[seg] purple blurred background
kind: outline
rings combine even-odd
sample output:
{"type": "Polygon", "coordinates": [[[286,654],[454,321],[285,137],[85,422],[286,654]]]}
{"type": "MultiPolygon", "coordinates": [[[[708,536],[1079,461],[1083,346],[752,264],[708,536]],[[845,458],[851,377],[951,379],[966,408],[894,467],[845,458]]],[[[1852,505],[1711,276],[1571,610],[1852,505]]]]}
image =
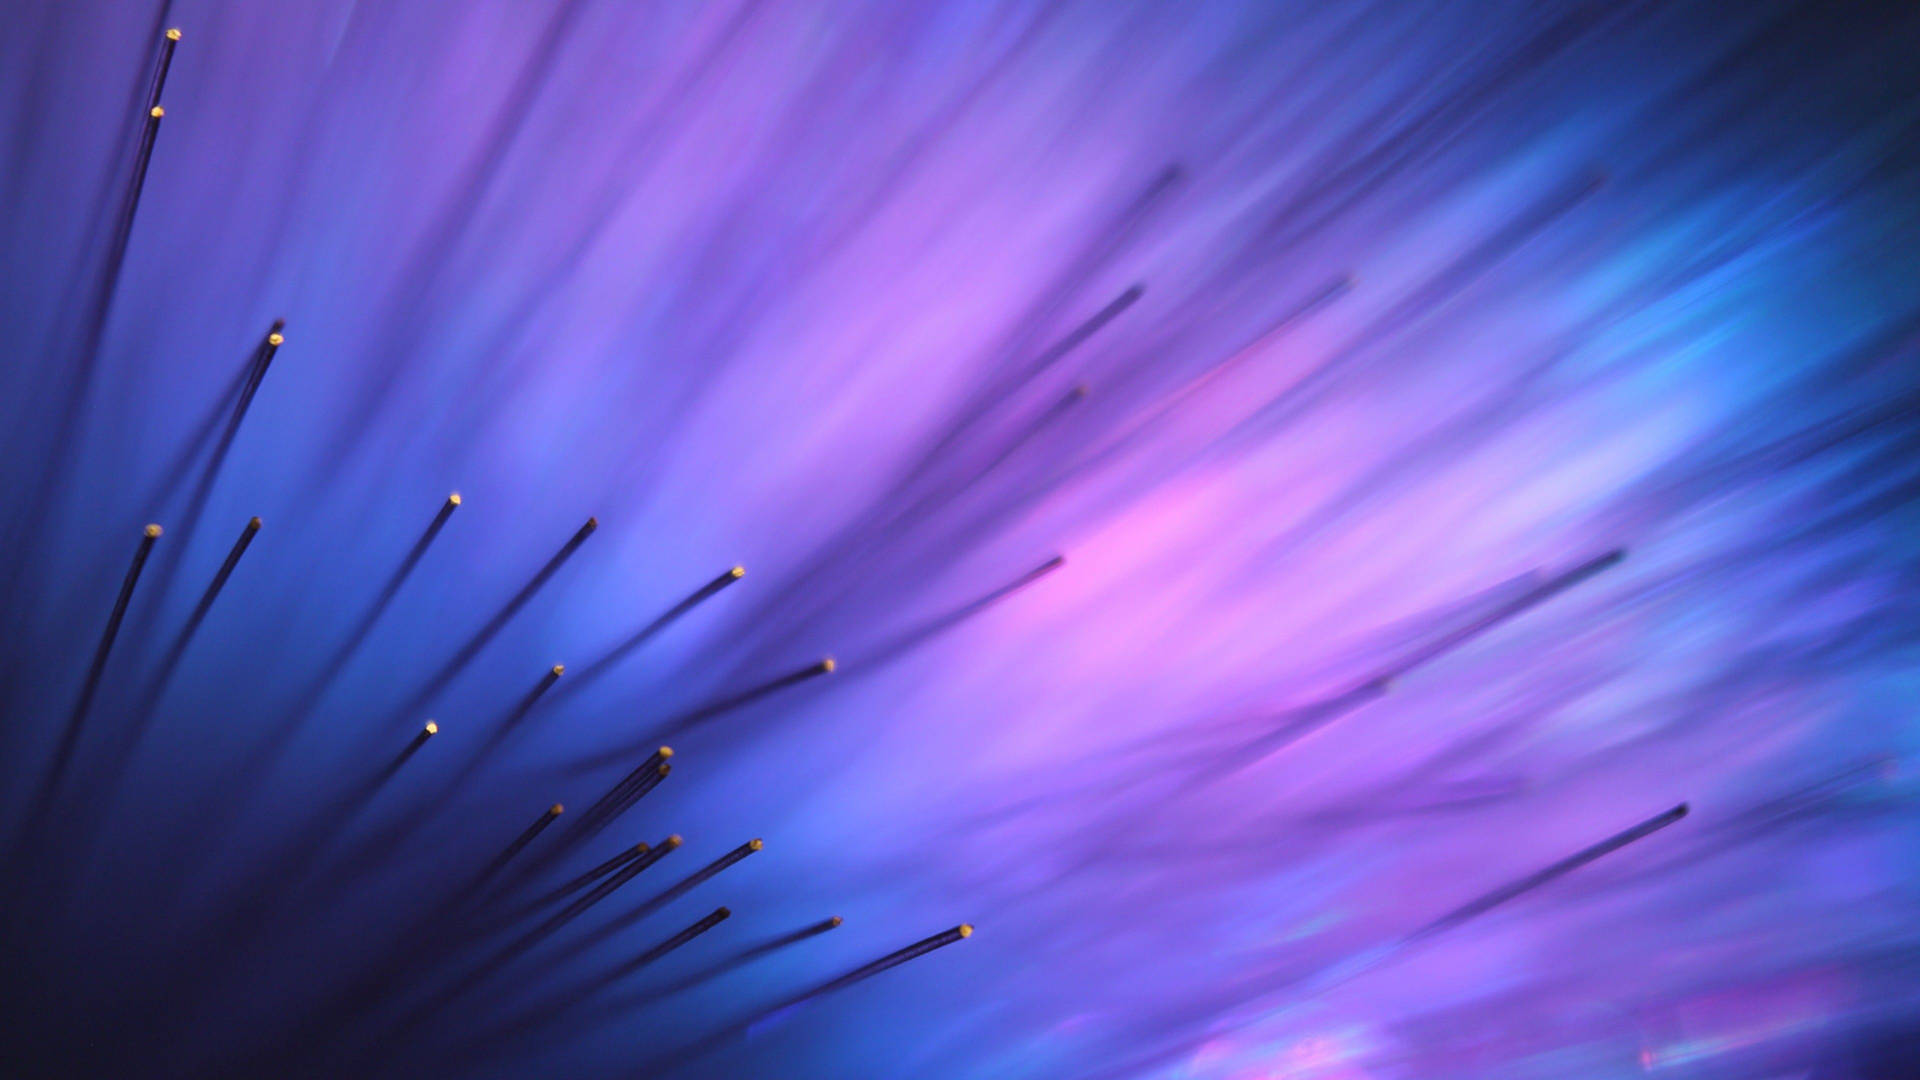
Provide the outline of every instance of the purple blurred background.
{"type": "Polygon", "coordinates": [[[1920,11],[1900,2],[1039,2],[10,0],[0,48],[0,381],[6,826],[21,832],[143,523],[163,524],[48,828],[53,869],[16,857],[5,977],[20,1071],[63,1075],[284,1075],[299,1063],[338,1075],[862,1077],[1861,1078],[1920,1075],[1920,834],[1914,713],[1920,628],[1920,11]],[[678,875],[755,836],[767,850],[590,950],[537,952],[397,1038],[357,987],[548,802],[580,810],[665,740],[675,773],[559,876],[639,840],[685,834],[678,875]],[[97,350],[84,343],[163,28],[182,28],[145,186],[97,350]],[[176,469],[274,317],[287,338],[203,496],[176,469]],[[509,1023],[720,904],[734,916],[664,962],[525,1031],[509,1023]],[[974,937],[839,993],[763,1018],[787,994],[962,921],[974,937]],[[454,679],[430,678],[592,514],[599,529],[454,679]],[[265,525],[154,703],[142,693],[248,516],[265,525]],[[741,945],[838,913],[845,926],[668,997],[646,994],[741,945]],[[355,624],[450,490],[464,502],[364,641],[355,624]],[[1525,891],[1500,891],[1684,801],[1687,818],[1525,891]],[[612,664],[596,660],[733,564],[747,575],[612,664]],[[373,801],[340,804],[431,715],[443,730],[373,801]],[[509,732],[501,720],[553,662],[569,671],[509,732]],[[835,671],[710,709],[831,655],[835,671]],[[312,1027],[368,1057],[305,1058],[312,1027]]]}

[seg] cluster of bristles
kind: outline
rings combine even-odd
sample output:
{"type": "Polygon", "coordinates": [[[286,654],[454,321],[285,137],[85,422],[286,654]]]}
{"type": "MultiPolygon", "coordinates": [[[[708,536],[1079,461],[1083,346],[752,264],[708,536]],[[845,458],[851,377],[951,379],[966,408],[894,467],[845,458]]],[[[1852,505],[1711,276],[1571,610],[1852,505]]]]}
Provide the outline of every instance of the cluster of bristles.
{"type": "MultiPolygon", "coordinates": [[[[538,889],[547,874],[590,843],[670,775],[673,750],[662,745],[564,828],[554,829],[565,809],[555,802],[488,861],[448,884],[448,899],[412,926],[384,928],[408,945],[387,955],[296,1025],[290,1037],[235,1064],[241,1072],[366,1070],[374,1046],[392,1051],[429,1020],[605,902],[682,845],[680,835],[630,846],[565,881],[538,889]]],[[[159,524],[146,525],[48,766],[41,772],[23,823],[2,852],[15,884],[0,902],[10,946],[24,943],[35,913],[61,909],[81,878],[85,840],[98,824],[61,813],[68,788],[84,788],[79,804],[97,808],[120,782],[195,636],[263,524],[256,516],[248,521],[196,606],[139,687],[95,767],[77,771],[73,764],[137,588],[164,532],[159,524]]],[[[278,319],[258,342],[232,387],[162,479],[165,486],[188,491],[185,534],[190,538],[247,410],[286,339],[278,319]]],[[[307,827],[269,864],[245,868],[249,879],[314,884],[321,861],[361,808],[393,783],[442,727],[428,719],[405,746],[353,783],[333,805],[316,808],[307,827]]],[[[300,697],[302,712],[269,739],[236,784],[242,801],[373,629],[463,500],[452,493],[300,697]]],[[[731,915],[723,905],[599,975],[528,1006],[481,1041],[487,1045],[527,1032],[695,941],[731,915]]],[[[164,111],[159,100],[181,31],[168,29],[162,41],[114,246],[98,288],[103,299],[86,345],[90,369],[164,111]]],[[[763,1018],[869,977],[972,934],[963,923],[773,1002],[678,1049],[683,1055],[718,1046],[763,1018]]],[[[524,587],[467,640],[396,714],[417,716],[437,690],[467,667],[598,527],[590,518],[524,587]]],[[[551,960],[579,958],[763,848],[754,838],[582,934],[561,940],[551,960]]],[[[648,997],[657,1001],[841,925],[838,915],[739,948],[648,997]]],[[[586,670],[587,678],[600,674],[696,606],[745,574],[735,565],[671,608],[586,670]]],[[[716,702],[687,719],[703,719],[836,669],[831,657],[716,702]]],[[[448,786],[468,777],[567,670],[555,663],[448,786]]],[[[229,949],[274,915],[262,901],[241,889],[224,924],[229,949]]],[[[370,869],[391,853],[408,826],[406,820],[345,857],[348,866],[370,869]]],[[[159,589],[164,595],[175,563],[161,560],[159,589]]],[[[59,945],[40,942],[37,953],[58,952],[59,945]]]]}

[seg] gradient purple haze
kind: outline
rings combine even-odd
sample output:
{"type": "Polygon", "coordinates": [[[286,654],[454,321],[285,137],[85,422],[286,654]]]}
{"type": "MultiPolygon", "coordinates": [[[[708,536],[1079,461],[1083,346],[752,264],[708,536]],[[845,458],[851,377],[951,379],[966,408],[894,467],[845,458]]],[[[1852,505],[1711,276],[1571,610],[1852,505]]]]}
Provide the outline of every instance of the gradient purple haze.
{"type": "MultiPolygon", "coordinates": [[[[13,3],[0,55],[7,490],[41,470],[88,236],[126,142],[120,121],[158,25],[183,27],[162,131],[67,482],[34,545],[10,511],[9,712],[54,717],[67,706],[137,526],[156,519],[184,544],[177,579],[129,625],[178,623],[248,514],[268,523],[159,715],[79,897],[48,933],[86,940],[60,978],[79,1006],[135,1011],[156,934],[219,933],[219,899],[394,727],[387,712],[591,513],[600,532],[431,710],[448,733],[420,768],[456,771],[463,720],[492,718],[555,660],[581,669],[687,591],[738,561],[748,576],[640,654],[557,704],[435,816],[396,793],[360,831],[422,819],[397,853],[212,994],[179,1044],[183,1061],[271,1035],[382,947],[369,931],[557,797],[580,804],[667,736],[679,753],[643,831],[683,831],[700,861],[756,835],[768,851],[618,942],[630,953],[721,901],[740,940],[839,912],[836,934],[639,1013],[605,1009],[461,1065],[489,1075],[609,1075],[864,958],[964,919],[974,939],[765,1025],[686,1070],[728,1076],[1361,1078],[1874,1076],[1880,1040],[1919,1008],[1914,729],[1919,468],[1915,13],[1895,5],[1558,3],[177,3],[157,20],[152,5],[13,3]],[[421,573],[248,804],[217,807],[224,777],[274,723],[448,490],[467,500],[421,573]],[[159,477],[268,319],[286,316],[289,336],[201,520],[184,536],[159,477]],[[1424,935],[1447,912],[1683,801],[1687,820],[1480,917],[1424,935]],[[686,710],[832,654],[837,673],[689,726],[686,710]],[[1477,634],[1461,632],[1587,560],[1624,547],[1627,559],[1477,634]],[[1059,554],[1064,564],[974,612],[968,606],[1059,554]]],[[[395,1061],[422,1069],[534,991],[596,969],[593,956],[498,987],[395,1061]]],[[[10,734],[9,775],[27,775],[52,735],[10,734]]],[[[132,641],[102,714],[159,652],[132,641]]]]}

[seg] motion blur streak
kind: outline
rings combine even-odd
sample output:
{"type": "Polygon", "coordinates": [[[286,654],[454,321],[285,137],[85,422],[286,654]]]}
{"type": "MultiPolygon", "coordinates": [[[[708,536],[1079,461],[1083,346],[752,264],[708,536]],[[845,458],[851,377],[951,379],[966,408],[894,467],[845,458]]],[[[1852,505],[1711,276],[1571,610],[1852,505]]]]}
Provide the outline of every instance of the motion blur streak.
{"type": "MultiPolygon", "coordinates": [[[[1920,7],[1846,0],[462,0],[5,0],[0,73],[0,844],[13,855],[0,974],[12,1071],[124,1076],[266,1071],[313,1038],[343,1075],[851,1077],[1479,1080],[1920,1076],[1920,728],[1920,7]],[[488,977],[361,1003],[458,935],[448,897],[554,802],[576,808],[498,874],[488,919],[676,830],[688,852],[488,977]],[[87,700],[72,760],[48,781],[143,525],[165,527],[87,700]],[[629,905],[758,835],[767,850],[628,926],[629,905]],[[852,985],[831,979],[962,922],[977,935],[852,985]],[[175,26],[162,129],[146,109],[164,28],[175,26]],[[121,259],[129,178],[152,147],[121,259]],[[237,562],[232,537],[256,515],[266,525],[237,562]]],[[[459,954],[477,969],[510,935],[459,954]]]]}

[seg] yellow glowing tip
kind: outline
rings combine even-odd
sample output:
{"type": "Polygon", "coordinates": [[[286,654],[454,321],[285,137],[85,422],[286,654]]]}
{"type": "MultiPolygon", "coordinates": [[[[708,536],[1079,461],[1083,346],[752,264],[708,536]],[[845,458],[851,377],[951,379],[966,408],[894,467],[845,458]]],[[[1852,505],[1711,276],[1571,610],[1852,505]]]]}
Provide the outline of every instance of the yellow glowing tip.
{"type": "Polygon", "coordinates": [[[665,777],[671,772],[671,765],[663,763],[657,767],[657,774],[661,777],[665,777]]]}
{"type": "Polygon", "coordinates": [[[154,119],[158,119],[164,116],[164,108],[156,105],[150,109],[149,116],[154,119]]]}
{"type": "Polygon", "coordinates": [[[642,842],[635,845],[634,852],[637,854],[643,854],[649,850],[649,844],[642,842]]]}
{"type": "Polygon", "coordinates": [[[829,922],[832,927],[837,927],[843,924],[843,918],[837,915],[830,918],[829,922]]]}
{"type": "Polygon", "coordinates": [[[753,851],[761,851],[764,847],[763,839],[755,838],[749,842],[748,847],[753,851]]]}
{"type": "Polygon", "coordinates": [[[662,745],[657,751],[657,755],[662,758],[670,758],[675,754],[671,747],[662,745]]]}
{"type": "Polygon", "coordinates": [[[735,565],[729,572],[730,576],[736,579],[743,578],[745,571],[743,566],[735,565]]]}
{"type": "Polygon", "coordinates": [[[665,842],[665,846],[670,849],[680,847],[683,843],[683,838],[678,834],[672,834],[665,842]]]}
{"type": "Polygon", "coordinates": [[[256,530],[262,526],[262,518],[255,516],[249,519],[249,528],[256,530]]]}
{"type": "Polygon", "coordinates": [[[180,41],[182,37],[182,32],[177,28],[171,28],[166,31],[165,35],[168,40],[176,42],[180,41]]]}
{"type": "Polygon", "coordinates": [[[428,720],[424,726],[424,733],[430,736],[436,734],[439,729],[436,721],[428,720]]]}
{"type": "Polygon", "coordinates": [[[162,535],[163,529],[157,524],[149,524],[144,527],[144,535],[148,538],[157,538],[162,535]]]}
{"type": "Polygon", "coordinates": [[[961,938],[965,938],[970,937],[974,930],[973,925],[963,923],[957,928],[961,938]]]}
{"type": "Polygon", "coordinates": [[[552,675],[557,677],[564,674],[565,668],[564,664],[556,664],[552,666],[551,671],[552,675]]]}
{"type": "Polygon", "coordinates": [[[448,503],[456,507],[462,504],[462,497],[457,491],[448,496],[448,503]]]}
{"type": "Polygon", "coordinates": [[[826,657],[821,662],[821,667],[824,672],[831,673],[835,671],[837,665],[833,657],[826,657]]]}
{"type": "Polygon", "coordinates": [[[278,347],[284,344],[284,336],[280,333],[276,332],[270,334],[267,339],[268,342],[271,346],[278,347]]]}
{"type": "Polygon", "coordinates": [[[564,811],[563,805],[559,803],[554,803],[549,809],[548,814],[551,816],[560,816],[564,811]]]}

